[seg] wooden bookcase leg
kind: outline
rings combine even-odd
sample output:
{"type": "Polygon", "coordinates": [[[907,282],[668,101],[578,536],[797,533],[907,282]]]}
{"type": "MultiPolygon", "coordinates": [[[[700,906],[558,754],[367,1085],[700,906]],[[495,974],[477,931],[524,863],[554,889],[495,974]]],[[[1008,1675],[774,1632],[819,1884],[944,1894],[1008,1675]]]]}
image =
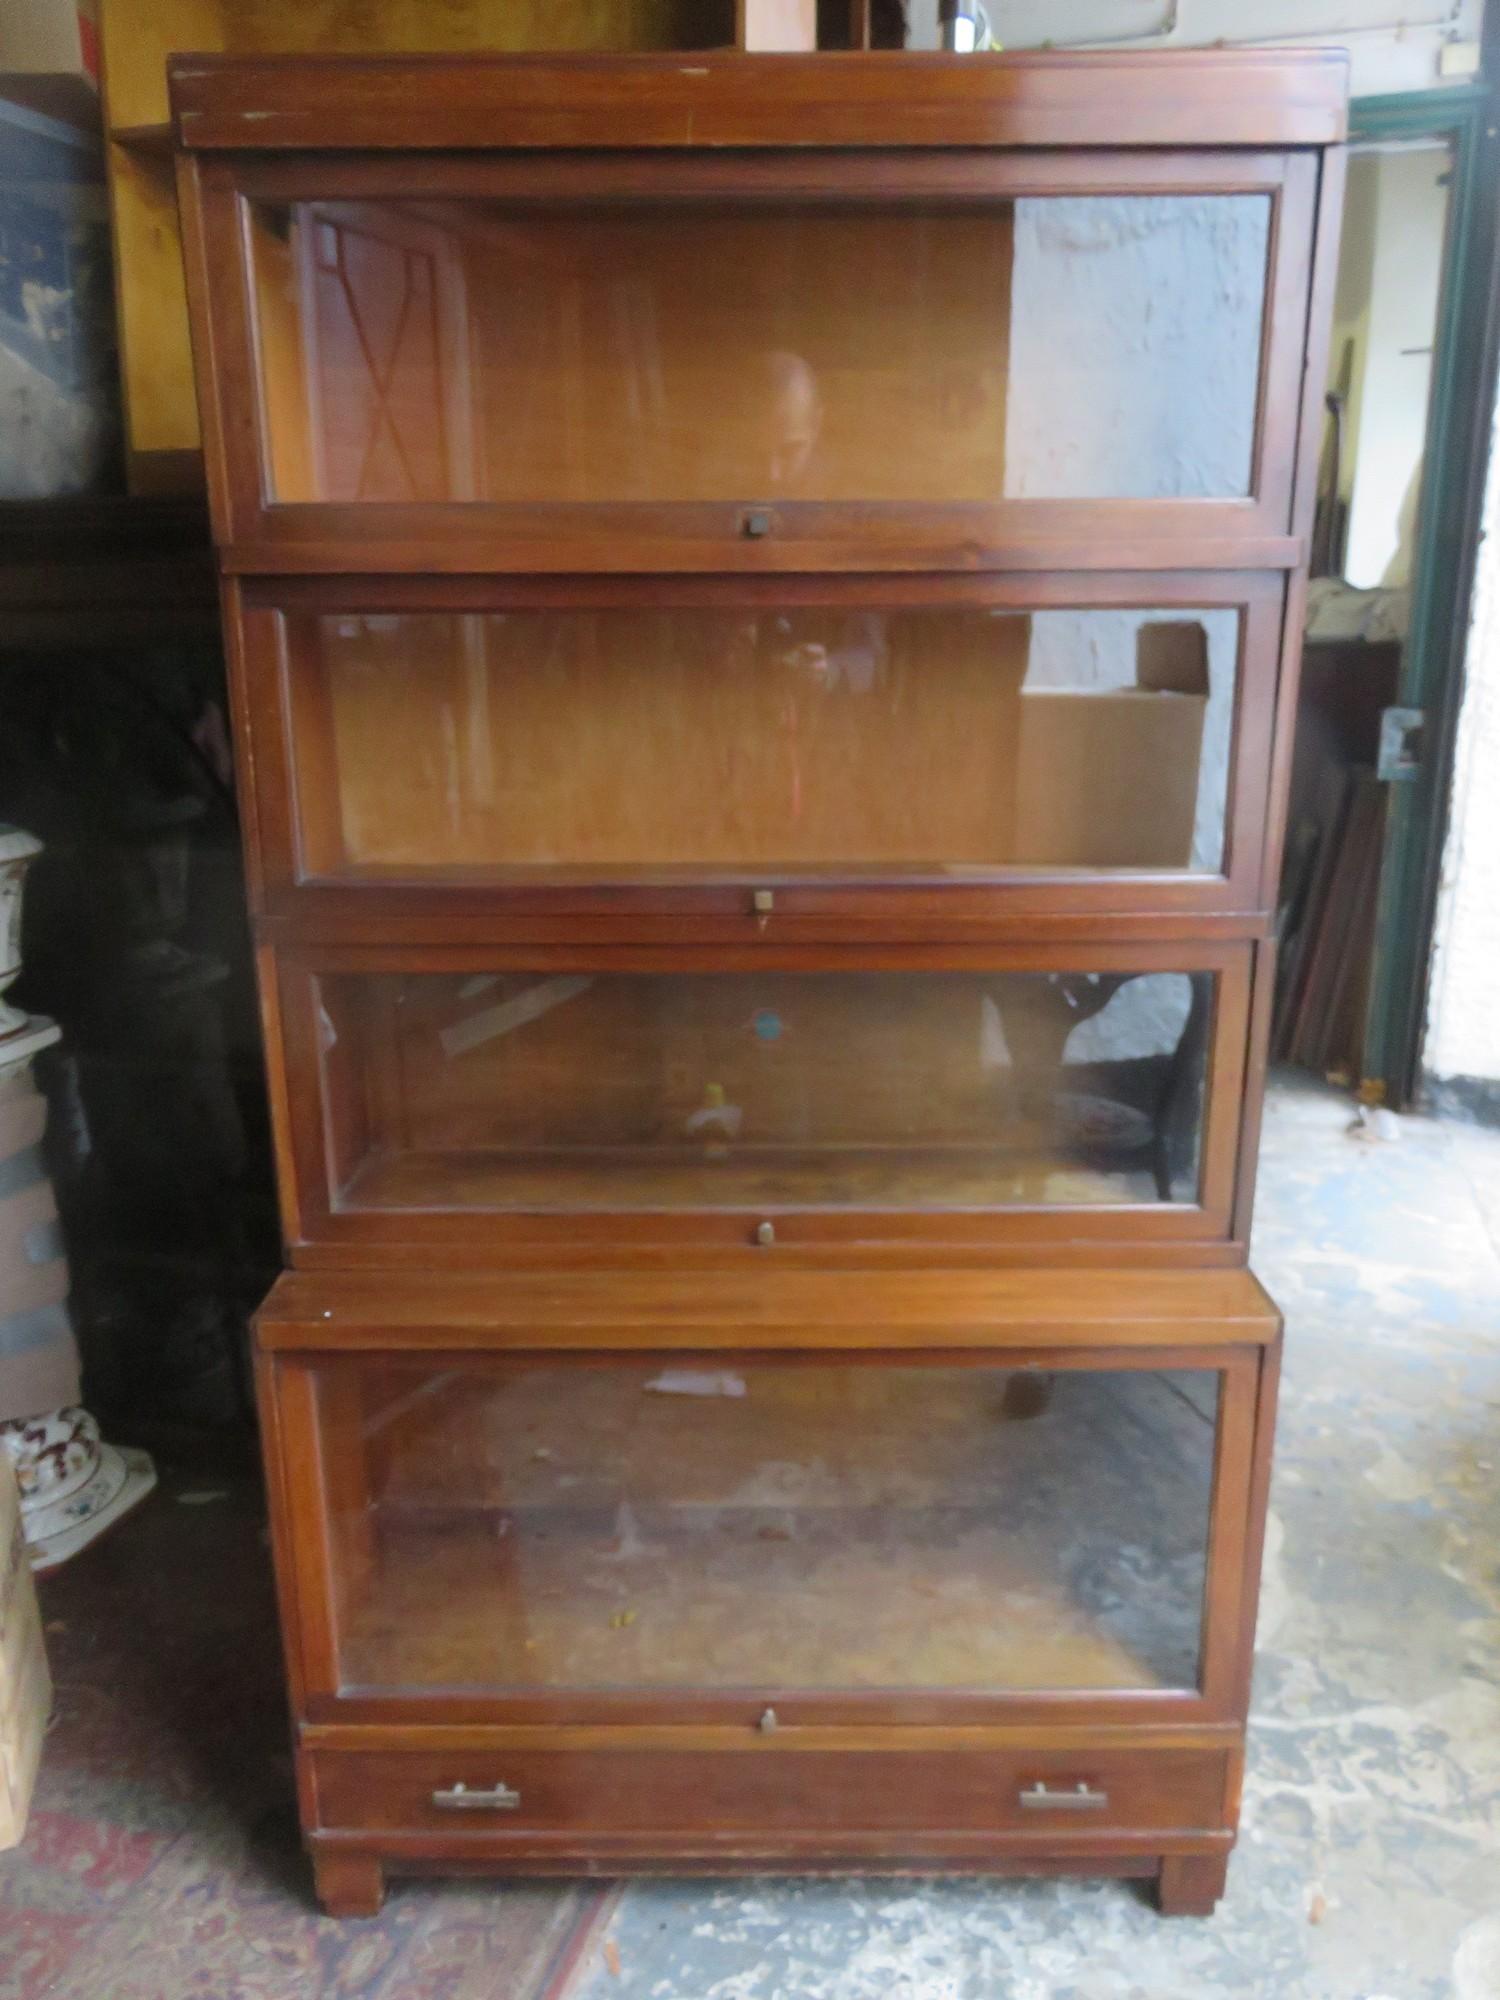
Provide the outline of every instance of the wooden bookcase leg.
{"type": "Polygon", "coordinates": [[[382,1864],[376,1856],[366,1853],[324,1849],[313,1854],[316,1895],[325,1913],[334,1918],[359,1918],[377,1916],[383,1904],[385,1885],[382,1864]]]}
{"type": "Polygon", "coordinates": [[[1160,1912],[1165,1916],[1210,1916],[1226,1885],[1228,1853],[1215,1855],[1172,1855],[1163,1858],[1158,1883],[1157,1899],[1160,1912]]]}

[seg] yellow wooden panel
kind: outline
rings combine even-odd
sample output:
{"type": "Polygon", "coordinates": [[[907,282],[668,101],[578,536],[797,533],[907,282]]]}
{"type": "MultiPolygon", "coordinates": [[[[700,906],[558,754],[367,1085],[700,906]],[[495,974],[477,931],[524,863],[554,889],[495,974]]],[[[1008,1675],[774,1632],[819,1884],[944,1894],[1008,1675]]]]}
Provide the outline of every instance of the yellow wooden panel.
{"type": "MultiPolygon", "coordinates": [[[[141,454],[196,451],[199,439],[181,245],[171,159],[114,145],[109,150],[116,267],[116,291],[132,491],[165,490],[150,474],[136,478],[135,461],[141,454]]],[[[168,487],[201,484],[201,476],[168,482],[168,487]]]]}
{"type": "Polygon", "coordinates": [[[234,51],[277,52],[292,50],[348,53],[505,50],[630,49],[727,43],[732,37],[732,7],[712,0],[446,0],[438,7],[429,0],[226,0],[222,8],[224,46],[234,51]]]}
{"type": "Polygon", "coordinates": [[[221,0],[102,0],[100,30],[106,123],[109,130],[165,123],[168,117],[166,62],[173,53],[212,51],[224,47],[221,0]]]}
{"type": "MultiPolygon", "coordinates": [[[[128,482],[133,492],[172,492],[201,488],[202,472],[180,238],[170,155],[111,144],[107,153],[114,249],[117,316],[125,418],[128,482]]],[[[222,48],[220,0],[102,0],[100,21],[104,120],[108,132],[164,125],[168,115],[166,65],[171,53],[222,48]]]]}

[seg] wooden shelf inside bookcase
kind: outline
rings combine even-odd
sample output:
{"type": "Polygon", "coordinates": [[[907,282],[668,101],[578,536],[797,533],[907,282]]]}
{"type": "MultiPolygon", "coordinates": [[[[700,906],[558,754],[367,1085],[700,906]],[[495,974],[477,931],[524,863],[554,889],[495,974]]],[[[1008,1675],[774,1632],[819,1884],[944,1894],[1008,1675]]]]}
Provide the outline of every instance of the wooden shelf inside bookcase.
{"type": "Polygon", "coordinates": [[[503,1210],[514,1212],[743,1210],[757,1213],[768,1208],[949,1209],[1149,1202],[1158,1199],[1148,1155],[1137,1149],[1106,1165],[1077,1153],[1025,1153],[977,1144],[951,1147],[852,1146],[736,1148],[729,1158],[706,1149],[604,1148],[567,1155],[460,1151],[416,1152],[376,1156],[360,1167],[341,1191],[336,1206],[342,1211],[503,1210]]]}

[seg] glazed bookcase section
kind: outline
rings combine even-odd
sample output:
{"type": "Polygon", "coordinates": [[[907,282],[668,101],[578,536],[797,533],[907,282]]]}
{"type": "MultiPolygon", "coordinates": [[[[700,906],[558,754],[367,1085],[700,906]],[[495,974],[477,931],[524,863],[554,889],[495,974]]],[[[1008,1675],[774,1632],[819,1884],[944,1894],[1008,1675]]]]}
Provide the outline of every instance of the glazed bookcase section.
{"type": "Polygon", "coordinates": [[[801,1245],[930,1239],[996,1243],[1121,1236],[1187,1240],[1227,1234],[1246,1029],[1246,964],[1238,949],[1057,947],[1007,951],[845,955],[835,970],[752,948],[733,966],[680,953],[445,951],[420,965],[391,948],[327,948],[283,960],[281,1025],[290,1069],[286,1109],[301,1206],[288,1220],[295,1239],[311,1243],[448,1242],[480,1255],[527,1243],[801,1245]]]}
{"type": "Polygon", "coordinates": [[[1080,566],[1285,566],[1317,160],[1302,151],[1055,153],[953,150],[891,162],[878,152],[639,155],[458,155],[416,163],[373,153],[211,156],[186,168],[193,266],[221,377],[243,384],[255,421],[211,437],[217,534],[243,569],[350,569],[352,560],[411,570],[900,570],[1080,566]]]}
{"type": "Polygon", "coordinates": [[[924,1272],[873,1314],[867,1351],[838,1313],[816,1324],[816,1278],[763,1289],[755,1326],[730,1322],[724,1288],[668,1280],[558,1282],[503,1305],[483,1339],[461,1284],[411,1294],[334,1274],[286,1281],[261,1314],[263,1392],[277,1442],[276,1479],[298,1495],[278,1557],[307,1642],[298,1660],[306,1713],[315,1719],[754,1725],[772,1702],[774,1728],[1122,1718],[1210,1722],[1232,1711],[1242,1665],[1237,1653],[1252,1580],[1242,1535],[1276,1318],[1243,1274],[1115,1273],[1107,1278],[1126,1338],[1108,1340],[1106,1305],[1072,1277],[1007,1298],[924,1272]],[[297,1286],[317,1308],[300,1327],[297,1286]]]}
{"type": "Polygon", "coordinates": [[[1251,491],[1272,199],[1256,194],[1041,195],[979,202],[676,200],[665,206],[385,198],[247,203],[249,274],[259,338],[259,408],[266,493],[274,503],[971,502],[1005,499],[1244,499],[1251,491]],[[1119,337],[1135,296],[1155,308],[1128,345],[1119,337]],[[1223,321],[1202,311],[1204,294],[1233,305],[1223,321]]]}
{"type": "Polygon", "coordinates": [[[753,889],[771,882],[783,892],[775,922],[804,919],[842,887],[874,908],[883,887],[924,889],[973,915],[1001,916],[1026,885],[1078,908],[1256,908],[1282,593],[1279,579],[1177,575],[1167,578],[1077,576],[1041,582],[832,580],[788,591],[764,580],[459,581],[442,590],[372,577],[327,591],[288,580],[246,588],[242,663],[261,817],[265,894],[295,907],[297,889],[444,892],[451,901],[502,891],[505,903],[605,914],[643,887],[684,908],[754,917],[753,889]]]}
{"type": "Polygon", "coordinates": [[[891,1357],[877,1368],[808,1355],[763,1359],[618,1355],[434,1361],[340,1357],[313,1366],[322,1459],[342,1468],[326,1500],[339,1689],[354,1695],[694,1690],[732,1694],[773,1685],[797,1693],[1197,1689],[1220,1378],[1213,1369],[1077,1368],[1044,1377],[971,1356],[965,1366],[891,1357]]]}

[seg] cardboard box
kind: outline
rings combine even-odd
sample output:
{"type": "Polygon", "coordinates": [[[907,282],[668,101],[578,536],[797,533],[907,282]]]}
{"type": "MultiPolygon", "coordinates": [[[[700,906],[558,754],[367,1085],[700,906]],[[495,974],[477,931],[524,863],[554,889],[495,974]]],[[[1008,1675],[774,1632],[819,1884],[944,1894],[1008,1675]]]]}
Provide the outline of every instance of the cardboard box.
{"type": "Polygon", "coordinates": [[[1017,863],[1052,867],[1182,869],[1191,864],[1205,715],[1209,689],[1206,644],[1200,622],[1164,619],[1143,626],[1137,636],[1136,686],[1117,689],[1022,689],[1017,790],[1017,863]]]}
{"type": "Polygon", "coordinates": [[[95,0],[6,0],[0,11],[0,72],[79,76],[97,90],[99,77],[99,46],[98,13],[95,0]]]}
{"type": "Polygon", "coordinates": [[[99,123],[100,48],[97,0],[0,0],[0,94],[43,114],[96,131],[99,123]]]}
{"type": "Polygon", "coordinates": [[[44,1648],[40,1612],[26,1553],[17,1486],[9,1455],[0,1449],[0,1851],[19,1844],[24,1832],[52,1701],[52,1685],[44,1648]]]}

